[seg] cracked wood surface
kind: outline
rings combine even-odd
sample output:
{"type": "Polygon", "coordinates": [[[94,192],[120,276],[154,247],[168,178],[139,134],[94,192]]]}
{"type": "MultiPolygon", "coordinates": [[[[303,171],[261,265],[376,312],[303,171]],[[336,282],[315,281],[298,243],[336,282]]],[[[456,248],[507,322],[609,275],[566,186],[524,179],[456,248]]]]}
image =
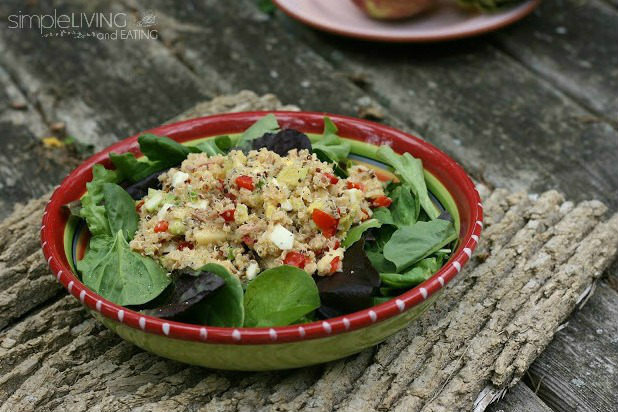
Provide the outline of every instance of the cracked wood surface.
{"type": "MultiPolygon", "coordinates": [[[[471,410],[485,388],[504,388],[514,386],[545,347],[578,302],[578,298],[611,263],[618,247],[618,215],[604,219],[606,207],[598,201],[570,202],[553,190],[536,197],[499,189],[492,191],[480,186],[485,206],[486,226],[477,254],[429,311],[410,326],[377,347],[348,358],[320,366],[282,372],[262,373],[219,372],[188,366],[151,355],[119,339],[95,322],[72,297],[58,297],[60,289],[46,268],[38,244],[38,228],[45,197],[18,208],[0,227],[0,281],[5,290],[0,296],[0,321],[5,328],[0,334],[0,411],[76,410],[119,411],[210,410],[214,411],[257,410],[355,411],[360,410],[431,411],[471,410]]],[[[190,111],[185,115],[241,110],[248,105],[271,109],[282,106],[273,95],[260,97],[246,91],[240,95],[217,98],[190,111]]],[[[608,364],[614,361],[609,353],[608,364]]]]}
{"type": "MultiPolygon", "coordinates": [[[[69,134],[98,148],[143,129],[157,125],[203,99],[248,88],[277,94],[286,102],[299,104],[303,108],[382,118],[386,123],[408,130],[415,130],[457,159],[476,179],[514,190],[542,191],[555,187],[577,201],[595,198],[603,200],[614,212],[617,208],[616,188],[618,141],[616,133],[615,53],[616,43],[606,40],[615,37],[617,0],[576,2],[571,0],[542,3],[538,11],[524,21],[497,33],[467,41],[427,46],[370,47],[367,43],[345,40],[309,31],[278,13],[271,19],[257,10],[251,0],[186,2],[182,6],[165,1],[115,0],[41,0],[25,2],[9,0],[0,3],[0,19],[13,12],[40,13],[56,9],[67,11],[155,11],[161,42],[96,42],[41,39],[36,31],[0,29],[0,124],[2,128],[0,162],[0,218],[7,216],[15,202],[23,202],[43,194],[74,166],[75,158],[41,148],[40,138],[51,134],[51,124],[64,120],[69,134]]],[[[585,398],[587,410],[601,410],[591,394],[610,387],[595,386],[598,367],[594,362],[570,364],[568,373],[553,373],[543,356],[529,372],[532,380],[565,379],[561,386],[540,387],[539,394],[549,403],[562,397],[557,388],[585,398]]],[[[583,340],[585,319],[578,317],[557,335],[570,341],[569,352],[575,358],[594,359],[605,347],[597,339],[583,340]]],[[[1,312],[0,319],[28,316],[27,303],[13,302],[15,311],[1,312]]],[[[610,299],[597,307],[610,314],[618,303],[610,299]]],[[[41,284],[42,295],[32,294],[33,299],[53,299],[51,291],[41,284]]],[[[556,346],[556,358],[566,355],[557,342],[549,344],[548,351],[556,346]]],[[[608,279],[616,290],[616,275],[608,279]]],[[[589,304],[600,303],[596,293],[589,304]]]]}
{"type": "Polygon", "coordinates": [[[484,386],[506,387],[516,384],[576,305],[578,298],[614,259],[618,245],[618,215],[604,220],[605,206],[594,200],[573,205],[551,190],[534,200],[522,193],[512,194],[499,190],[485,198],[488,225],[483,237],[483,255],[477,255],[444,294],[418,321],[377,347],[340,361],[304,369],[267,373],[217,372],[181,364],[151,355],[117,338],[94,321],[72,297],[53,298],[59,290],[46,268],[37,243],[38,225],[45,198],[32,201],[2,223],[0,242],[3,285],[10,285],[0,297],[0,305],[27,315],[2,320],[10,325],[0,334],[0,411],[76,410],[127,411],[203,410],[208,411],[260,410],[355,411],[361,410],[436,411],[470,410],[484,386]],[[48,303],[41,307],[32,299],[44,290],[49,291],[48,303]],[[26,242],[14,242],[17,236],[26,242]],[[28,280],[20,284],[17,278],[28,280]]]}

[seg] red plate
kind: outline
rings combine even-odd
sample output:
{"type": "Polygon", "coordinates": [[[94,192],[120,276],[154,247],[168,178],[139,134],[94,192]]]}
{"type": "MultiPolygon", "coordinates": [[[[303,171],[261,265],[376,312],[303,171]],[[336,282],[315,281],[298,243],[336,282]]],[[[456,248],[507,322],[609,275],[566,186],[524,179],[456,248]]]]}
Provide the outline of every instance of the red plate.
{"type": "Polygon", "coordinates": [[[465,10],[454,4],[455,0],[441,0],[436,8],[406,20],[396,21],[383,21],[371,19],[353,4],[351,0],[274,0],[275,4],[289,16],[317,29],[344,36],[368,40],[390,42],[431,42],[463,38],[477,35],[498,29],[510,24],[526,16],[539,5],[540,0],[530,0],[503,11],[491,13],[481,13],[465,10]]]}

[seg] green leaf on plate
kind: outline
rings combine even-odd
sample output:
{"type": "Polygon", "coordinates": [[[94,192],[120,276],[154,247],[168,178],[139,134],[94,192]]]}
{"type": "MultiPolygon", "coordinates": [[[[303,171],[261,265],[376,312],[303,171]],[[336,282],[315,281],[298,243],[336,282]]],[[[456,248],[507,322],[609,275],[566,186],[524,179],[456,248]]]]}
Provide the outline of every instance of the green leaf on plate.
{"type": "Polygon", "coordinates": [[[227,271],[223,266],[216,264],[208,264],[199,269],[199,271],[214,273],[225,281],[225,285],[219,289],[202,301],[192,307],[187,315],[190,319],[195,319],[198,323],[212,326],[229,327],[239,327],[243,326],[245,314],[243,303],[243,290],[240,282],[238,278],[227,271]]]}
{"type": "Polygon", "coordinates": [[[107,299],[122,306],[143,304],[157,297],[169,284],[171,280],[165,269],[152,259],[141,255],[131,250],[120,229],[114,236],[96,236],[91,239],[84,259],[77,262],[77,269],[81,272],[84,284],[97,293],[107,299]]]}
{"type": "Polygon", "coordinates": [[[388,146],[380,146],[376,153],[380,160],[388,164],[394,169],[395,173],[405,184],[409,185],[419,199],[420,205],[430,219],[436,219],[440,214],[439,210],[431,200],[428,193],[424,177],[422,161],[407,153],[400,155],[396,153],[388,146]]]}
{"type": "Polygon", "coordinates": [[[106,169],[102,164],[95,164],[93,167],[93,177],[91,181],[86,184],[87,192],[81,199],[81,208],[79,211],[80,216],[85,219],[90,232],[93,236],[102,235],[111,235],[111,231],[109,225],[105,207],[103,204],[104,199],[103,190],[104,183],[115,183],[118,179],[118,175],[115,171],[106,169]]]}
{"type": "Polygon", "coordinates": [[[116,184],[112,183],[105,183],[103,186],[103,192],[106,212],[111,233],[115,233],[121,231],[126,240],[131,240],[137,230],[139,218],[135,209],[135,202],[127,192],[123,188],[116,184]]]}
{"type": "Polygon", "coordinates": [[[359,240],[364,232],[371,228],[379,228],[382,224],[379,220],[375,219],[369,219],[350,229],[342,243],[343,247],[347,248],[359,240]]]}
{"type": "Polygon", "coordinates": [[[420,221],[411,226],[403,226],[396,230],[384,247],[384,257],[395,264],[397,273],[404,270],[423,258],[437,251],[457,238],[457,234],[453,225],[450,221],[440,219],[437,219],[427,222],[420,221]]]}
{"type": "Polygon", "coordinates": [[[279,125],[276,117],[272,114],[268,114],[263,117],[257,121],[244,132],[236,143],[236,147],[242,150],[251,150],[251,141],[260,137],[267,133],[275,131],[279,129],[279,125]]]}
{"type": "Polygon", "coordinates": [[[264,271],[248,284],[244,297],[245,315],[245,327],[252,327],[284,326],[296,321],[320,307],[320,300],[317,286],[312,277],[303,270],[293,266],[284,265],[264,271]]]}

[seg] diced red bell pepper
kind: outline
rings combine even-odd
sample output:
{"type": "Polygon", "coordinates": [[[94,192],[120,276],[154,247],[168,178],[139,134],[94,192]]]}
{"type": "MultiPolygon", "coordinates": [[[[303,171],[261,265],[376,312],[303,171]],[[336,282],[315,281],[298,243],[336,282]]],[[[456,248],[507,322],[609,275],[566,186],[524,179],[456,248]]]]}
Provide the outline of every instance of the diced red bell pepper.
{"type": "Polygon", "coordinates": [[[372,204],[373,207],[389,207],[392,203],[392,199],[386,196],[378,196],[373,199],[372,204]]]}
{"type": "Polygon", "coordinates": [[[340,246],[340,241],[338,240],[336,240],[334,245],[334,249],[338,249],[340,246]]]}
{"type": "Polygon", "coordinates": [[[236,209],[228,209],[230,210],[226,210],[219,215],[226,221],[224,222],[232,222],[236,219],[234,218],[235,210],[236,209]]]}
{"type": "Polygon", "coordinates": [[[324,173],[324,175],[328,178],[330,183],[333,184],[333,185],[338,183],[339,179],[337,177],[330,173],[324,173]]]}
{"type": "Polygon", "coordinates": [[[156,224],[154,228],[154,232],[158,233],[165,232],[168,230],[169,224],[166,220],[161,220],[156,224]]]}
{"type": "Polygon", "coordinates": [[[253,178],[247,175],[243,175],[238,177],[235,180],[236,185],[240,188],[244,188],[248,190],[253,191],[255,187],[253,182],[253,178]]]}
{"type": "Polygon", "coordinates": [[[363,184],[356,182],[347,181],[347,188],[350,189],[357,189],[363,191],[365,190],[365,188],[363,184]]]}
{"type": "Polygon", "coordinates": [[[192,250],[194,249],[194,245],[192,242],[188,241],[182,241],[178,243],[177,249],[181,251],[185,249],[186,248],[192,250]]]}
{"type": "Polygon", "coordinates": [[[339,270],[340,268],[340,262],[341,260],[339,256],[335,256],[331,261],[330,266],[330,273],[333,273],[339,270]]]}
{"type": "Polygon", "coordinates": [[[299,252],[292,251],[287,253],[283,261],[284,264],[289,265],[295,266],[303,270],[304,266],[309,263],[310,259],[303,254],[299,252]]]}
{"type": "Polygon", "coordinates": [[[333,236],[337,232],[337,228],[340,220],[336,218],[325,212],[317,208],[312,211],[312,219],[321,231],[324,236],[328,238],[333,236]]]}
{"type": "Polygon", "coordinates": [[[137,213],[140,213],[141,211],[141,209],[145,202],[146,201],[142,200],[141,201],[137,203],[135,208],[137,213]]]}

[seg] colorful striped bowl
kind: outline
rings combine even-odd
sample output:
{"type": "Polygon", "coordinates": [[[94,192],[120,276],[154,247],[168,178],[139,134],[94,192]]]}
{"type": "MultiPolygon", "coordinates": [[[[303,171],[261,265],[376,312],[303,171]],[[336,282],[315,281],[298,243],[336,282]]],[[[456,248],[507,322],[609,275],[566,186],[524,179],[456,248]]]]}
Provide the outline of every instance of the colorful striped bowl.
{"type": "MultiPolygon", "coordinates": [[[[479,195],[470,179],[458,164],[438,149],[418,138],[392,128],[360,119],[327,114],[339,128],[339,134],[351,142],[353,158],[383,168],[374,158],[377,145],[388,144],[397,152],[408,152],[423,161],[428,186],[435,200],[453,216],[460,235],[456,249],[447,263],[431,278],[403,294],[377,306],[343,316],[301,325],[269,328],[227,328],[204,326],[178,322],[148,316],[108,301],[87,288],[75,274],[74,261],[81,257],[87,237],[76,219],[70,217],[63,205],[80,198],[85,192],[87,182],[91,180],[93,164],[100,163],[111,169],[108,152],[140,154],[136,134],[92,156],[71,173],[54,192],[45,210],[41,230],[42,249],[52,272],[59,282],[99,320],[121,337],[150,352],[186,363],[213,368],[239,370],[270,370],[300,367],[330,361],[350,355],[377,344],[404,327],[430,306],[444,286],[458,274],[476,247],[482,227],[482,208],[479,195]]],[[[147,132],[169,137],[189,145],[212,136],[241,133],[266,112],[245,112],[204,117],[158,127],[147,132]]],[[[282,127],[293,128],[309,134],[322,133],[324,113],[296,112],[273,112],[282,127]]]]}

